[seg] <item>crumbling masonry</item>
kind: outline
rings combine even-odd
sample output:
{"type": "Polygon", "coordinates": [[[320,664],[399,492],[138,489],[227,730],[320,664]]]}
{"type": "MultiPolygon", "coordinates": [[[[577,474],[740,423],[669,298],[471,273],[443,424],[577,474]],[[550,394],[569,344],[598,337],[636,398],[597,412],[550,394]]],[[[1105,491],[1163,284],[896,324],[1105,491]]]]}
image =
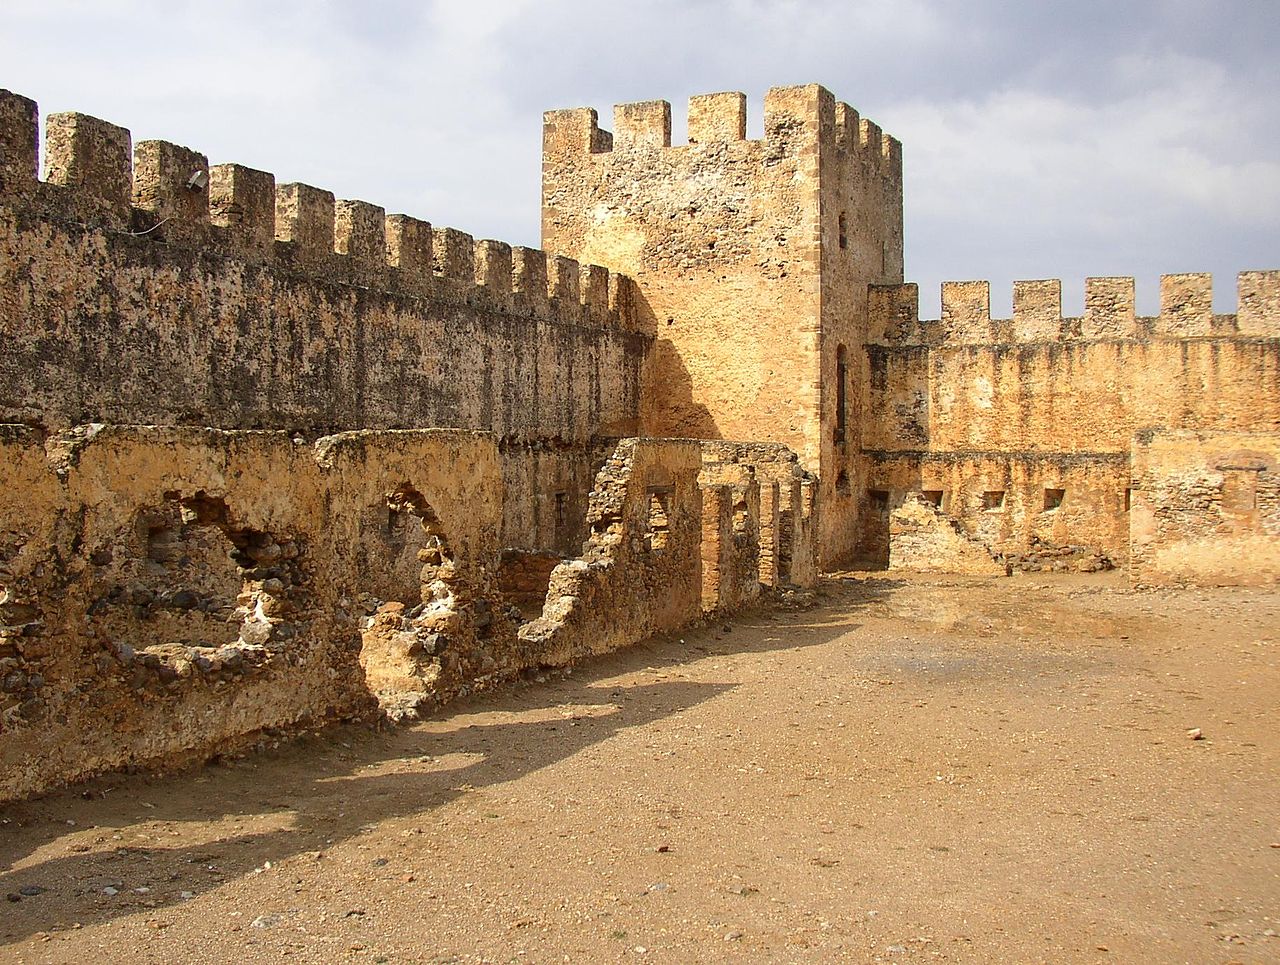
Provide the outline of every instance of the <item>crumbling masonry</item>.
{"type": "Polygon", "coordinates": [[[34,101],[0,91],[0,628],[0,799],[21,796],[117,767],[175,763],[257,741],[265,733],[378,713],[405,717],[537,667],[559,666],[814,584],[820,566],[865,556],[892,566],[979,572],[1127,564],[1136,582],[1275,581],[1280,570],[1280,271],[1242,273],[1238,314],[1214,316],[1207,276],[1166,276],[1159,318],[1135,318],[1132,280],[1090,279],[1084,318],[1061,318],[1058,282],[1019,283],[1013,320],[990,319],[985,282],[945,285],[941,321],[921,321],[903,275],[901,146],[817,85],[768,92],[763,140],[747,140],[743,95],[713,94],[691,100],[688,145],[672,146],[666,102],[621,105],[608,133],[591,110],[550,111],[544,120],[543,251],[486,241],[235,164],[212,166],[199,154],[74,112],[44,119],[44,178],[38,176],[39,119],[34,101]]]}

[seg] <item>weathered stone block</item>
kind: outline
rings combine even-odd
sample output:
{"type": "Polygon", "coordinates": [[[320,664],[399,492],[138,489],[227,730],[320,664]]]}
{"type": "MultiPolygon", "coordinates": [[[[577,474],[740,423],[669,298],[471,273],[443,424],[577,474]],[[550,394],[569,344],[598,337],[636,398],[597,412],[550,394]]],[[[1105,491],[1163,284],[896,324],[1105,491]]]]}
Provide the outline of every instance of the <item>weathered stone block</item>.
{"type": "Polygon", "coordinates": [[[30,191],[38,180],[38,107],[35,101],[6,90],[0,90],[0,195],[18,195],[30,191]]]}
{"type": "Polygon", "coordinates": [[[725,141],[743,140],[746,135],[746,96],[738,92],[719,93],[696,95],[690,98],[688,112],[688,141],[697,144],[725,141]]]}
{"type": "Polygon", "coordinates": [[[50,115],[46,122],[46,181],[71,189],[74,205],[86,217],[106,227],[125,228],[129,226],[132,195],[132,156],[130,131],[86,114],[71,112],[50,115]]]}
{"type": "Polygon", "coordinates": [[[276,239],[294,243],[297,256],[303,262],[323,262],[332,258],[335,250],[335,198],[331,192],[300,183],[278,185],[276,193],[276,239]]]}
{"type": "Polygon", "coordinates": [[[209,221],[210,176],[207,157],[193,150],[164,141],[152,140],[138,143],[134,151],[133,184],[133,205],[154,215],[156,226],[153,233],[168,241],[189,242],[200,237],[209,221]]]}
{"type": "Polygon", "coordinates": [[[212,224],[226,227],[229,241],[244,257],[268,257],[272,254],[275,242],[276,188],[274,174],[234,164],[223,164],[209,167],[209,218],[212,224]]]}
{"type": "Polygon", "coordinates": [[[384,208],[360,200],[340,200],[335,203],[334,246],[337,253],[349,256],[352,262],[364,269],[377,271],[386,267],[386,214],[384,208]]]}

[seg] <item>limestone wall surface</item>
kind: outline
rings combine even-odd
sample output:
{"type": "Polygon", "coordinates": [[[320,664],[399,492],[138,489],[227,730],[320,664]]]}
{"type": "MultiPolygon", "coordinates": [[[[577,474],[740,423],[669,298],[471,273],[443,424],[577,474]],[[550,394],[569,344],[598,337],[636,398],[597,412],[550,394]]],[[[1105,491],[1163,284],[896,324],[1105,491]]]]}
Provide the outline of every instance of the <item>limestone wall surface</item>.
{"type": "Polygon", "coordinates": [[[559,542],[581,541],[587,491],[601,457],[597,440],[638,431],[642,365],[651,340],[636,325],[630,280],[566,258],[473,237],[301,184],[276,184],[273,175],[232,164],[212,166],[196,151],[155,140],[132,145],[129,131],[82,114],[56,114],[45,119],[45,179],[37,179],[38,116],[35,102],[0,91],[0,419],[58,429],[85,422],[285,429],[308,436],[364,428],[458,427],[495,432],[502,446],[510,500],[505,522],[508,541],[531,546],[555,545],[555,493],[565,493],[573,519],[559,542]]]}
{"type": "Polygon", "coordinates": [[[1280,433],[1171,430],[1138,433],[1134,439],[1130,574],[1138,585],[1254,585],[1280,582],[1280,433]]]}
{"type": "MultiPolygon", "coordinates": [[[[307,443],[285,432],[89,425],[51,434],[29,426],[6,425],[0,436],[0,801],[124,766],[165,766],[233,749],[267,735],[380,712],[396,720],[431,711],[456,696],[489,687],[529,668],[564,665],[694,623],[704,612],[702,562],[708,544],[731,546],[723,591],[708,609],[721,614],[749,604],[760,594],[758,501],[734,507],[708,532],[699,481],[705,455],[695,441],[626,439],[617,444],[594,481],[587,517],[591,535],[581,554],[551,568],[540,609],[528,621],[503,593],[502,502],[501,456],[492,435],[458,430],[372,430],[338,434],[307,443]]],[[[800,573],[814,569],[803,519],[773,530],[801,536],[771,549],[800,573]]],[[[515,590],[531,594],[545,555],[516,582],[515,590]]]]}
{"type": "Polygon", "coordinates": [[[520,627],[520,640],[539,654],[539,660],[546,665],[565,665],[589,655],[610,652],[650,636],[689,624],[701,616],[701,568],[702,506],[698,478],[702,457],[696,441],[631,439],[621,441],[597,475],[587,519],[591,534],[581,557],[562,563],[552,572],[542,615],[520,627]]]}
{"type": "MultiPolygon", "coordinates": [[[[1132,433],[1154,427],[1211,431],[1277,431],[1280,420],[1280,271],[1249,271],[1238,276],[1238,313],[1215,316],[1209,275],[1169,275],[1162,280],[1160,317],[1135,316],[1133,279],[1089,279],[1084,317],[1062,317],[1060,282],[1017,282],[1012,320],[991,319],[987,282],[945,283],[941,319],[919,320],[915,285],[873,287],[870,292],[870,337],[864,348],[869,370],[862,405],[876,416],[863,426],[862,445],[868,461],[867,494],[888,492],[894,504],[913,491],[941,492],[946,508],[971,533],[1007,555],[1029,550],[1033,541],[1089,545],[1118,560],[1125,558],[1128,529],[1127,468],[1132,433]],[[997,507],[983,494],[1008,493],[997,507]]],[[[861,528],[864,551],[884,552],[887,520],[884,498],[867,496],[870,512],[861,528]]]]}
{"type": "Polygon", "coordinates": [[[362,663],[362,630],[386,604],[434,615],[451,607],[458,627],[439,626],[429,655],[444,691],[514,662],[514,628],[481,640],[452,631],[477,624],[498,561],[502,495],[498,453],[492,437],[449,430],[346,433],[305,445],[280,432],[233,432],[188,428],[86,426],[47,436],[31,427],[5,426],[0,441],[0,800],[124,765],[160,764],[235,746],[265,731],[370,714],[377,706],[362,663]],[[468,586],[465,603],[455,604],[452,590],[468,586]]]}

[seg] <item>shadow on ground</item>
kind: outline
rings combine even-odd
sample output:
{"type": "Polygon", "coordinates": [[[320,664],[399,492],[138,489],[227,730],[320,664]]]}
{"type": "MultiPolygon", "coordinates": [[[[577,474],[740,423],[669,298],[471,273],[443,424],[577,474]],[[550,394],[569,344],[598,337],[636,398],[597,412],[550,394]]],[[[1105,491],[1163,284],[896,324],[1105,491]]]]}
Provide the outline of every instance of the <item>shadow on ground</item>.
{"type": "Polygon", "coordinates": [[[88,925],[172,905],[262,867],[303,853],[324,851],[387,819],[423,817],[471,790],[510,782],[606,740],[623,729],[641,726],[684,711],[734,688],[735,684],[676,681],[619,685],[614,678],[662,667],[673,667],[711,655],[745,654],[820,645],[855,628],[856,611],[891,594],[900,581],[839,579],[825,583],[816,607],[802,611],[763,611],[713,622],[708,627],[647,641],[630,649],[584,663],[565,676],[459,702],[420,725],[380,731],[358,726],[335,727],[285,744],[279,749],[165,776],[113,775],[32,801],[1,807],[0,866],[9,868],[46,845],[90,829],[108,841],[72,844],[73,851],[0,874],[0,935],[6,943],[77,924],[88,925]],[[273,830],[226,835],[188,847],[110,845],[111,832],[141,824],[219,821],[236,815],[259,820],[272,813],[287,825],[273,830]],[[165,883],[140,896],[129,889],[139,880],[165,883]],[[476,714],[509,719],[494,723],[468,723],[476,714]],[[106,887],[120,892],[106,901],[106,887]],[[45,890],[25,897],[32,885],[45,890]]]}

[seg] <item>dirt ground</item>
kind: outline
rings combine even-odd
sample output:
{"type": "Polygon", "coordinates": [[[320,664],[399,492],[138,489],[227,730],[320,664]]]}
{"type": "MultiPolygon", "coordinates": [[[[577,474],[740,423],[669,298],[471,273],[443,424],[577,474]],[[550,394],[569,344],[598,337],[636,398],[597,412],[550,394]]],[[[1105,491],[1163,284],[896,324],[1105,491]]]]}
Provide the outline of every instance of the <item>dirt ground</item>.
{"type": "Polygon", "coordinates": [[[0,812],[0,960],[31,962],[775,962],[1280,962],[1280,589],[1132,592],[1119,575],[900,581],[872,573],[827,580],[814,610],[747,616],[586,664],[570,673],[459,704],[432,721],[388,733],[348,727],[171,777],[117,776],[0,812]]]}

